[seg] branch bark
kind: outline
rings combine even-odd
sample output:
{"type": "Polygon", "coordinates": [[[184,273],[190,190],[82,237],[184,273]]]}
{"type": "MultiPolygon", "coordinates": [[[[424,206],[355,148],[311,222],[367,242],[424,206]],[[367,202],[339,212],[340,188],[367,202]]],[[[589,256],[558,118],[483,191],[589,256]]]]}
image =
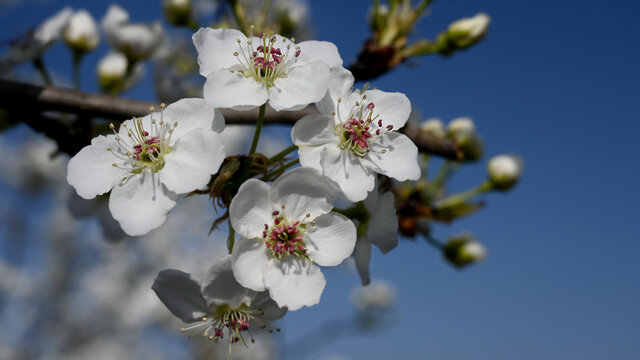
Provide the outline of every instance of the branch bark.
{"type": "MultiPolygon", "coordinates": [[[[142,116],[148,114],[152,105],[158,108],[159,103],[154,103],[66,89],[44,87],[18,82],[0,79],[0,107],[5,109],[12,113],[12,117],[25,116],[34,116],[29,121],[22,120],[28,123],[33,127],[35,123],[45,122],[47,118],[38,114],[47,111],[57,111],[77,114],[79,119],[104,118],[116,121],[129,119],[135,116],[142,116]]],[[[414,141],[420,151],[450,159],[461,159],[461,155],[454,142],[438,138],[422,131],[417,126],[408,126],[404,128],[405,134],[414,141]]],[[[268,107],[265,116],[265,124],[293,124],[302,117],[309,114],[317,113],[317,109],[313,106],[309,106],[301,110],[278,112],[268,107]]],[[[258,114],[257,109],[250,111],[241,112],[227,109],[222,110],[227,124],[255,124],[258,114]]],[[[46,124],[38,124],[37,129],[41,131],[46,128],[46,124]]]]}

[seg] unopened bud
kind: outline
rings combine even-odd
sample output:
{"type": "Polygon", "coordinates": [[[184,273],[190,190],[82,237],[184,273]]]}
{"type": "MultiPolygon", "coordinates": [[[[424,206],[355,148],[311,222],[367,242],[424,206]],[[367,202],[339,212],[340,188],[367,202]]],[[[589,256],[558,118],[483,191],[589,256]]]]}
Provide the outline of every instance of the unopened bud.
{"type": "Polygon", "coordinates": [[[100,60],[97,66],[97,73],[101,89],[109,93],[116,93],[122,90],[125,86],[127,74],[128,59],[122,54],[113,52],[107,55],[100,60]]]}
{"type": "Polygon", "coordinates": [[[453,236],[448,239],[443,248],[443,255],[450,263],[457,267],[461,268],[471,264],[485,260],[488,255],[487,249],[468,232],[466,232],[453,236]]]}
{"type": "Polygon", "coordinates": [[[516,155],[499,155],[490,159],[487,166],[487,170],[492,187],[497,190],[506,191],[513,187],[519,180],[523,171],[523,162],[522,158],[516,155]]]}
{"type": "Polygon", "coordinates": [[[190,0],[163,0],[163,8],[165,17],[170,24],[177,26],[184,26],[190,24],[191,18],[192,4],[190,0]]]}
{"type": "Polygon", "coordinates": [[[484,13],[479,13],[473,17],[460,19],[454,22],[450,25],[447,31],[447,36],[450,42],[454,44],[458,48],[465,48],[470,46],[483,39],[487,32],[490,21],[490,17],[484,13]]]}
{"type": "Polygon", "coordinates": [[[475,133],[475,126],[472,119],[467,117],[460,117],[450,121],[447,127],[447,132],[452,135],[456,136],[455,135],[463,133],[475,133]]]}
{"type": "Polygon", "coordinates": [[[82,53],[94,50],[98,45],[100,41],[100,36],[97,24],[91,14],[85,10],[79,10],[72,15],[66,28],[65,29],[63,34],[65,43],[73,50],[82,53]]]}
{"type": "Polygon", "coordinates": [[[474,124],[471,118],[461,117],[453,120],[447,125],[447,135],[454,140],[459,150],[462,154],[462,160],[467,161],[475,161],[482,157],[484,150],[483,142],[476,133],[474,124]]]}
{"type": "Polygon", "coordinates": [[[427,120],[420,125],[421,130],[439,138],[444,138],[446,135],[444,126],[443,122],[439,119],[435,118],[432,118],[427,120]]]}

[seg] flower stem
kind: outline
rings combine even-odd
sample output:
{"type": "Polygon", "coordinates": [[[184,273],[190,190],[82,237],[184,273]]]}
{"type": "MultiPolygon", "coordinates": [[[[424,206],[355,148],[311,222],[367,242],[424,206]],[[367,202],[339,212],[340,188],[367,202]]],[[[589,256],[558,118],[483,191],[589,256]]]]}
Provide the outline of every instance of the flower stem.
{"type": "Polygon", "coordinates": [[[436,203],[435,206],[438,209],[454,206],[462,203],[474,197],[487,192],[492,189],[492,185],[490,181],[485,181],[476,187],[463,192],[444,199],[436,203]]]}
{"type": "Polygon", "coordinates": [[[47,69],[41,56],[39,56],[34,59],[33,60],[33,64],[40,74],[46,86],[52,86],[53,84],[52,79],[47,69]]]}
{"type": "Polygon", "coordinates": [[[74,87],[76,90],[80,90],[81,84],[81,76],[80,72],[81,66],[80,67],[84,54],[85,53],[78,51],[74,51],[73,54],[73,79],[74,87]]]}
{"type": "Polygon", "coordinates": [[[268,164],[272,164],[280,160],[290,153],[297,149],[297,145],[292,145],[273,156],[268,160],[268,164]]]}
{"type": "Polygon", "coordinates": [[[228,246],[228,251],[230,255],[232,253],[235,241],[235,231],[232,226],[230,217],[229,220],[229,227],[228,246]]]}
{"type": "Polygon", "coordinates": [[[438,171],[429,185],[428,191],[428,195],[429,199],[433,199],[444,183],[449,176],[451,171],[451,165],[452,165],[451,161],[446,160],[441,166],[438,171]]]}
{"type": "Polygon", "coordinates": [[[270,179],[274,176],[278,176],[289,168],[299,163],[299,159],[295,159],[295,160],[285,164],[281,167],[267,174],[264,178],[265,180],[269,180],[270,179]]]}
{"type": "Polygon", "coordinates": [[[444,246],[444,244],[434,238],[430,235],[428,234],[424,234],[423,237],[428,244],[439,250],[442,250],[444,246]]]}
{"type": "Polygon", "coordinates": [[[256,152],[256,150],[258,143],[262,127],[264,122],[264,118],[266,107],[266,103],[260,107],[258,120],[251,147],[249,154],[250,155],[256,152]]]}
{"type": "Polygon", "coordinates": [[[249,35],[249,28],[246,21],[246,14],[243,5],[237,0],[226,0],[232,10],[235,19],[238,24],[239,28],[246,34],[244,35],[249,35]]]}

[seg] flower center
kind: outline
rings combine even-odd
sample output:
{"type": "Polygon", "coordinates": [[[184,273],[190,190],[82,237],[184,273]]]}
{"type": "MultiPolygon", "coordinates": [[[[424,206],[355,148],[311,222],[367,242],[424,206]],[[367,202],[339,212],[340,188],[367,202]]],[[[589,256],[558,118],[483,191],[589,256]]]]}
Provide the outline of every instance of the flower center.
{"type": "Polygon", "coordinates": [[[304,234],[308,225],[299,221],[289,222],[280,211],[277,210],[272,213],[274,220],[272,225],[265,224],[265,229],[263,232],[263,238],[267,247],[276,258],[280,259],[289,255],[300,256],[308,258],[306,254],[307,251],[304,242],[304,234]]]}
{"type": "MultiPolygon", "coordinates": [[[[370,144],[376,141],[381,134],[381,132],[394,130],[392,125],[383,126],[383,120],[379,118],[379,114],[374,114],[375,105],[372,101],[366,105],[361,101],[356,101],[350,111],[348,116],[348,120],[342,121],[339,110],[342,99],[338,97],[338,107],[337,112],[339,123],[334,129],[335,134],[339,137],[339,147],[343,150],[349,150],[354,156],[363,157],[370,151],[370,144]]],[[[363,95],[362,100],[366,100],[366,95],[363,95]]],[[[383,148],[382,153],[387,152],[383,148]]],[[[335,111],[332,115],[336,115],[335,111]]]]}
{"type": "Polygon", "coordinates": [[[115,134],[118,148],[107,147],[107,151],[111,152],[117,159],[124,161],[124,165],[113,163],[113,166],[129,171],[132,174],[139,174],[148,169],[155,173],[161,171],[165,164],[164,156],[168,154],[173,150],[170,144],[172,133],[179,123],[175,122],[172,126],[168,124],[163,120],[161,111],[161,118],[159,122],[155,119],[151,119],[151,126],[149,130],[145,129],[141,118],[134,118],[133,123],[134,127],[131,130],[126,123],[121,124],[127,131],[128,140],[123,139],[115,131],[115,127],[110,123],[110,127],[115,134]]]}
{"type": "Polygon", "coordinates": [[[246,77],[250,77],[254,79],[258,82],[264,82],[268,88],[273,86],[274,81],[278,78],[287,76],[287,72],[290,68],[296,58],[300,55],[301,51],[299,46],[293,46],[294,52],[290,54],[294,39],[289,40],[285,38],[280,39],[287,47],[284,51],[276,45],[277,39],[272,33],[269,37],[264,36],[264,33],[260,33],[258,38],[261,43],[255,48],[253,42],[253,25],[251,28],[251,35],[244,45],[240,39],[236,40],[239,46],[239,50],[233,53],[239,63],[239,70],[246,77]]]}

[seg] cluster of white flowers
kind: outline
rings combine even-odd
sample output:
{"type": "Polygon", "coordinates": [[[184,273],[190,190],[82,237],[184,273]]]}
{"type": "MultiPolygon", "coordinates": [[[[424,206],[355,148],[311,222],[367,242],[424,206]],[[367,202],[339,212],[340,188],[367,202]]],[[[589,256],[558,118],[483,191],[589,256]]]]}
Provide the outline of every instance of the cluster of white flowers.
{"type": "MultiPolygon", "coordinates": [[[[397,225],[393,193],[379,194],[378,173],[400,181],[419,179],[418,150],[409,138],[396,131],[404,126],[411,112],[410,102],[405,95],[377,90],[353,91],[354,77],[342,65],[342,60],[335,45],[319,41],[296,42],[276,34],[245,35],[236,30],[203,28],[193,35],[201,74],[207,78],[202,99],[182,99],[146,116],[125,121],[109,135],[97,137],[69,161],[67,179],[81,197],[88,199],[110,192],[109,210],[128,235],[142,235],[162,225],[180,195],[207,188],[227,156],[220,134],[226,128],[219,108],[243,110],[269,105],[276,110],[296,110],[315,103],[321,113],[302,118],[293,127],[291,135],[302,167],[284,171],[271,184],[246,174],[229,204],[231,255],[215,260],[203,284],[189,274],[172,269],[159,272],[152,289],[172,313],[189,325],[183,331],[203,334],[213,340],[228,339],[229,344],[243,342],[255,323],[259,328],[291,311],[319,303],[326,281],[319,266],[336,266],[353,254],[364,285],[369,283],[368,266],[372,243],[386,253],[397,245],[397,225]],[[360,210],[360,215],[351,219],[347,210],[332,211],[338,190],[360,210]]],[[[103,23],[109,43],[124,42],[120,49],[131,58],[141,59],[150,52],[126,41],[140,37],[146,32],[153,33],[153,27],[139,27],[128,23],[128,17],[118,8],[111,8],[103,23]]]]}

